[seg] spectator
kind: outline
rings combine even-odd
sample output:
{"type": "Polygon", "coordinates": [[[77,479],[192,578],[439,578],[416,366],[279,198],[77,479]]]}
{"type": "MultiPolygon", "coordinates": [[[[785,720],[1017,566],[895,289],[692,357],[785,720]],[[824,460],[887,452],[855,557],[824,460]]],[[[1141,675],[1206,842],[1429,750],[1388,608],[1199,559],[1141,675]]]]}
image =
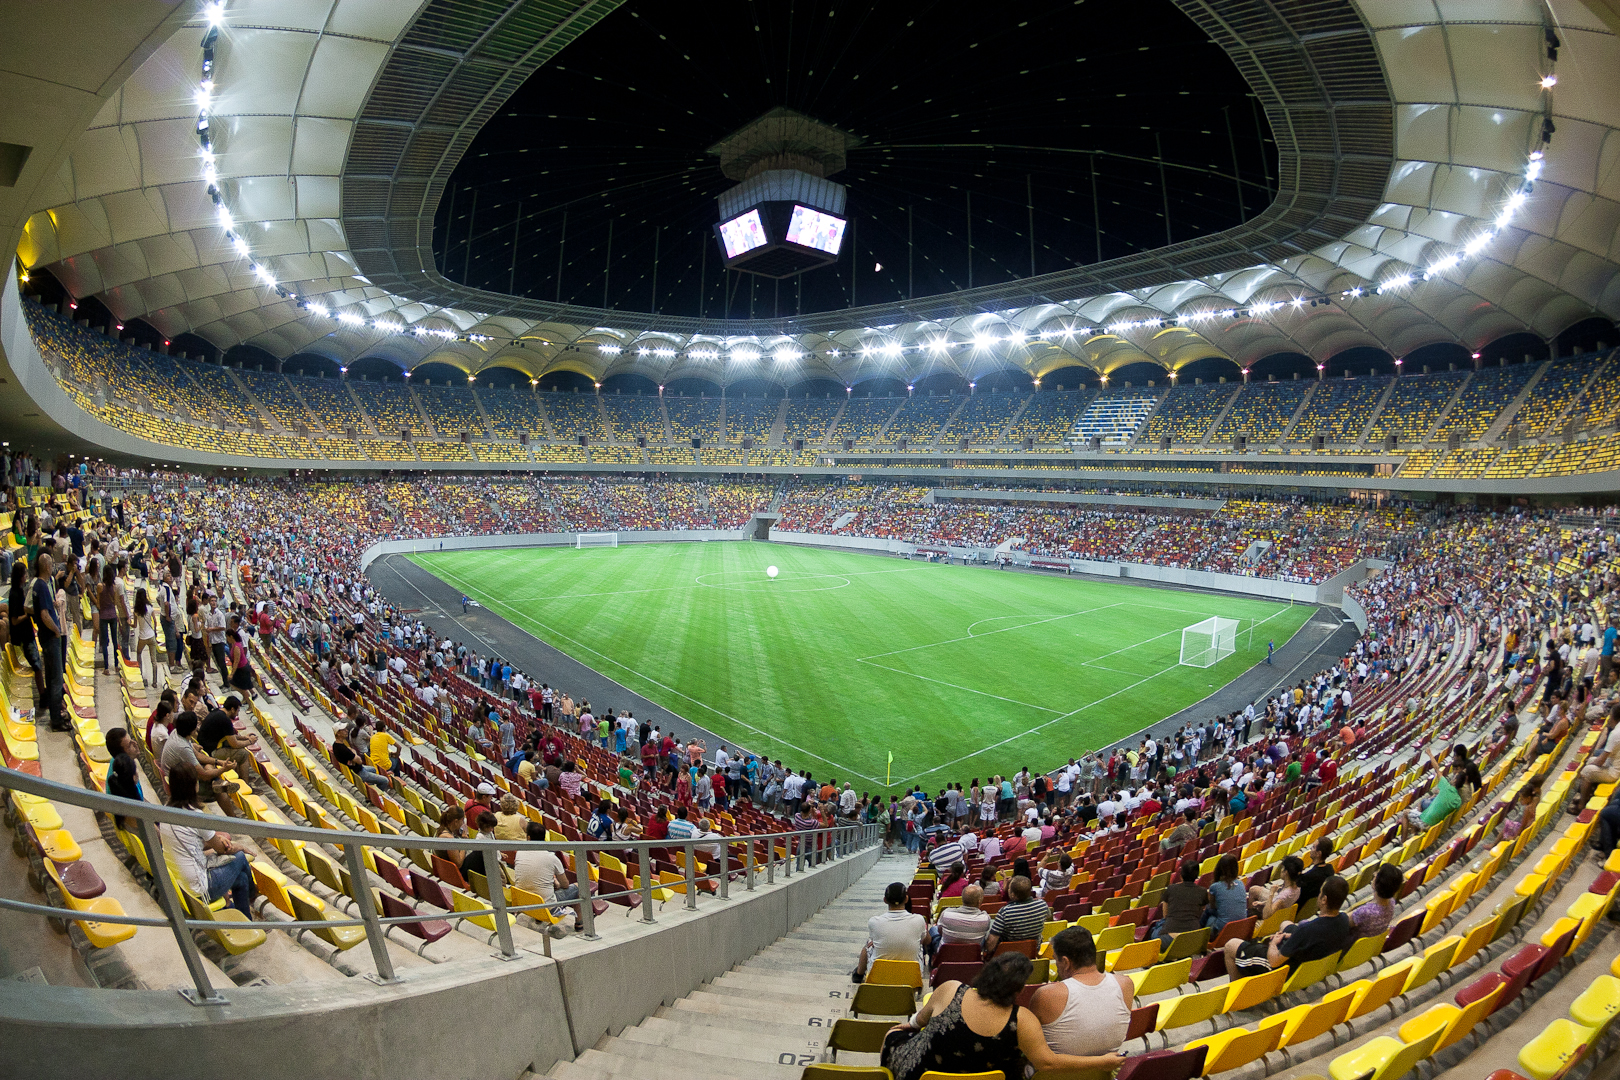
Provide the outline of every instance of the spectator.
{"type": "Polygon", "coordinates": [[[862,948],[853,976],[855,983],[864,980],[872,959],[916,960],[921,967],[924,947],[928,937],[926,918],[908,911],[908,891],[905,883],[893,882],[886,887],[884,899],[888,911],[871,917],[868,924],[868,939],[862,948]]]}
{"type": "Polygon", "coordinates": [[[392,787],[391,780],[372,768],[368,760],[360,755],[352,745],[347,727],[339,725],[334,728],[334,740],[331,753],[333,762],[349,769],[359,777],[361,783],[385,788],[392,787]]]}
{"type": "Polygon", "coordinates": [[[1245,918],[1248,913],[1248,893],[1239,878],[1240,865],[1236,855],[1229,853],[1219,858],[1214,873],[1215,880],[1210,889],[1210,912],[1205,921],[1212,929],[1212,936],[1218,936],[1227,923],[1245,918]]]}
{"type": "Polygon", "coordinates": [[[1009,902],[996,912],[985,942],[986,956],[992,956],[1002,941],[1040,941],[1044,924],[1051,919],[1051,909],[1044,901],[1033,897],[1032,883],[1028,877],[1019,875],[1010,879],[1008,891],[1009,902]]]}
{"type": "MultiPolygon", "coordinates": [[[[549,904],[577,901],[579,896],[577,885],[567,883],[565,867],[558,855],[553,851],[536,849],[521,849],[517,852],[512,882],[517,887],[538,895],[549,904]]],[[[546,831],[542,822],[527,822],[526,835],[528,840],[538,842],[545,841],[546,831]]],[[[578,930],[582,928],[581,916],[576,908],[574,929],[578,930]]],[[[561,936],[561,927],[553,923],[550,932],[555,936],[561,936]]]]}
{"type": "Polygon", "coordinates": [[[934,931],[934,944],[936,951],[941,944],[967,944],[982,945],[992,923],[992,916],[982,910],[983,892],[978,885],[969,885],[961,892],[962,902],[960,906],[952,906],[941,909],[934,931]]]}
{"type": "Polygon", "coordinates": [[[1234,940],[1225,944],[1226,967],[1231,980],[1266,972],[1286,964],[1291,968],[1300,964],[1325,957],[1342,950],[1353,938],[1351,919],[1340,910],[1348,894],[1348,884],[1341,876],[1333,875],[1323,884],[1319,897],[1319,914],[1303,923],[1287,923],[1266,942],[1234,940]]]}
{"type": "MultiPolygon", "coordinates": [[[[378,718],[374,730],[369,738],[368,755],[373,769],[379,772],[398,773],[400,764],[398,750],[399,742],[389,730],[390,722],[384,718],[378,718]]],[[[493,795],[493,787],[489,791],[493,795]]]]}
{"type": "Polygon", "coordinates": [[[1374,897],[1367,902],[1359,906],[1350,913],[1353,937],[1357,938],[1377,935],[1385,932],[1393,921],[1396,910],[1395,899],[1404,882],[1404,875],[1397,864],[1386,862],[1379,866],[1374,878],[1374,897]]]}
{"type": "MultiPolygon", "coordinates": [[[[227,899],[230,905],[249,919],[253,918],[251,904],[256,893],[245,850],[238,847],[227,833],[191,826],[163,824],[161,828],[173,853],[176,868],[188,891],[200,899],[209,901],[227,899]],[[210,865],[209,852],[226,857],[220,865],[210,865]]],[[[182,763],[171,769],[168,780],[170,792],[169,806],[175,809],[198,811],[198,773],[182,763]]]]}
{"type": "Polygon", "coordinates": [[[1207,889],[1197,884],[1199,864],[1192,859],[1180,865],[1180,880],[1167,887],[1161,906],[1160,921],[1148,932],[1158,939],[1162,947],[1167,949],[1174,934],[1200,929],[1203,925],[1205,911],[1211,897],[1207,889]]]}
{"type": "Polygon", "coordinates": [[[521,810],[521,803],[515,795],[508,793],[502,796],[496,814],[496,823],[492,832],[496,839],[520,841],[526,839],[528,820],[521,810]]]}
{"type": "Polygon", "coordinates": [[[1135,988],[1128,975],[1100,972],[1097,952],[1092,933],[1076,925],[1059,932],[1050,942],[1056,963],[1058,980],[1037,988],[1029,1008],[1041,1025],[1045,1042],[1054,1053],[1089,1057],[1115,1055],[1128,1032],[1135,988]]]}
{"type": "Polygon", "coordinates": [[[494,802],[497,795],[497,791],[493,784],[487,781],[483,781],[476,786],[474,795],[464,806],[466,821],[470,826],[475,827],[480,813],[485,812],[493,813],[494,802]]]}
{"type": "Polygon", "coordinates": [[[995,868],[987,863],[982,869],[979,881],[979,885],[985,899],[995,900],[1001,897],[1003,891],[995,868]]]}
{"type": "Polygon", "coordinates": [[[1418,805],[1408,809],[1406,816],[1407,835],[1424,832],[1443,821],[1459,808],[1462,800],[1457,789],[1445,773],[1429,749],[1425,748],[1424,757],[1434,776],[1431,794],[1420,801],[1418,805]]]}
{"type": "Polygon", "coordinates": [[[1058,864],[1056,868],[1049,867],[1040,871],[1041,883],[1038,892],[1044,897],[1052,893],[1068,888],[1073,878],[1073,859],[1065,852],[1059,856],[1058,864]]]}
{"type": "MultiPolygon", "coordinates": [[[[457,839],[466,837],[465,827],[466,813],[463,808],[449,805],[440,813],[440,827],[437,834],[439,838],[457,839]]],[[[467,854],[464,850],[444,849],[435,853],[460,866],[467,854]]]]}
{"type": "Polygon", "coordinates": [[[177,718],[173,732],[164,742],[159,764],[165,773],[179,767],[189,768],[197,781],[211,781],[221,776],[226,770],[227,765],[199,752],[191,741],[198,728],[199,721],[195,711],[186,710],[177,718]]]}
{"type": "Polygon", "coordinates": [[[1065,1068],[1117,1068],[1124,1059],[1118,1054],[1083,1057],[1052,1053],[1033,1013],[1017,1004],[1018,995],[1028,982],[1033,966],[1028,957],[1012,952],[988,961],[971,985],[949,980],[939,986],[912,1019],[890,1031],[884,1042],[881,1061],[897,1080],[919,1080],[925,1071],[968,1073],[1000,1070],[1005,1077],[1020,1077],[1026,1060],[1037,1070],[1065,1068]]]}
{"type": "Polygon", "coordinates": [[[1196,807],[1190,806],[1183,811],[1183,821],[1160,840],[1161,852],[1167,853],[1178,852],[1199,835],[1198,818],[1200,813],[1196,807]]]}
{"type": "MultiPolygon", "coordinates": [[[[138,802],[144,802],[140,781],[140,770],[136,759],[137,748],[133,737],[125,728],[113,728],[106,736],[106,747],[111,759],[106,781],[106,794],[138,802]]],[[[120,828],[127,828],[126,819],[119,817],[116,823],[120,828]]]]}
{"type": "Polygon", "coordinates": [[[1602,751],[1579,771],[1580,788],[1566,809],[1568,813],[1578,814],[1583,810],[1595,787],[1601,784],[1613,784],[1620,780],[1620,703],[1611,712],[1608,720],[1611,729],[1602,751]]]}
{"type": "Polygon", "coordinates": [[[1290,855],[1283,858],[1279,865],[1281,877],[1267,885],[1256,885],[1249,889],[1249,913],[1257,916],[1262,920],[1268,918],[1277,911],[1298,903],[1300,890],[1298,880],[1304,869],[1302,861],[1296,856],[1290,855]]]}
{"type": "MultiPolygon", "coordinates": [[[[462,875],[470,881],[473,873],[487,875],[485,858],[487,851],[481,848],[467,852],[460,867],[462,875]]],[[[494,829],[497,823],[497,816],[487,809],[478,813],[476,820],[476,840],[495,840],[494,829]]]]}
{"type": "Polygon", "coordinates": [[[969,883],[965,863],[959,860],[949,866],[941,882],[938,895],[941,899],[961,896],[969,883]]]}
{"type": "Polygon", "coordinates": [[[242,701],[234,695],[226,697],[219,708],[210,711],[200,724],[197,731],[197,740],[203,751],[218,761],[228,762],[240,779],[255,783],[258,779],[258,771],[252,748],[258,743],[257,733],[239,734],[236,727],[236,721],[242,701]]]}
{"type": "Polygon", "coordinates": [[[1310,901],[1318,896],[1322,885],[1334,872],[1334,868],[1328,861],[1333,852],[1333,842],[1324,836],[1314,844],[1311,850],[1312,865],[1299,876],[1299,896],[1297,902],[1302,908],[1310,901]]]}

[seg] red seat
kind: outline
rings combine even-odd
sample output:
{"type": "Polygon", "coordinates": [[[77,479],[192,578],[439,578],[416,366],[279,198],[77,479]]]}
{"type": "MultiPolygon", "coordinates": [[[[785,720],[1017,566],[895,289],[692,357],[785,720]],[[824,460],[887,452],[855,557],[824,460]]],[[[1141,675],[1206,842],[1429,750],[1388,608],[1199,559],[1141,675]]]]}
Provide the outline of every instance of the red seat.
{"type": "Polygon", "coordinates": [[[1187,980],[1195,984],[1228,975],[1225,963],[1224,951],[1214,951],[1207,955],[1195,960],[1187,980]]]}
{"type": "Polygon", "coordinates": [[[1139,1056],[1129,1056],[1116,1075],[1116,1080],[1194,1080],[1202,1075],[1208,1047],[1201,1046],[1195,1049],[1178,1051],[1168,1050],[1156,1051],[1139,1056]]]}
{"type": "Polygon", "coordinates": [[[978,963],[982,955],[982,949],[980,945],[964,942],[962,943],[945,943],[940,946],[935,957],[936,966],[948,963],[978,963]]]}
{"type": "MultiPolygon", "coordinates": [[[[425,919],[420,921],[397,924],[405,931],[430,943],[436,941],[450,933],[452,928],[447,921],[435,919],[425,919]]],[[[419,914],[416,910],[397,898],[387,893],[379,892],[383,909],[383,916],[389,918],[413,916],[419,914]]]]}
{"type": "Polygon", "coordinates": [[[1248,940],[1259,920],[1254,916],[1250,916],[1243,919],[1233,920],[1227,923],[1209,945],[1210,951],[1219,951],[1228,940],[1248,940]]]}
{"type": "Polygon", "coordinates": [[[1601,872],[1589,888],[1589,892],[1598,894],[1605,895],[1615,888],[1620,882],[1620,872],[1606,871],[1601,872]]]}
{"type": "Polygon", "coordinates": [[[92,864],[84,860],[79,860],[69,864],[57,864],[58,875],[63,888],[75,899],[86,900],[101,896],[106,892],[106,885],[92,864]]]}
{"type": "Polygon", "coordinates": [[[1007,952],[1020,952],[1034,960],[1040,944],[1033,940],[1017,940],[1015,941],[1003,941],[998,944],[993,955],[1000,955],[1007,952]]]}
{"type": "Polygon", "coordinates": [[[1397,948],[1410,942],[1417,934],[1427,913],[1423,908],[1398,921],[1389,931],[1381,955],[1387,955],[1397,948]]]}
{"type": "Polygon", "coordinates": [[[935,970],[932,982],[935,987],[949,981],[955,981],[970,983],[975,979],[984,965],[979,961],[972,962],[956,962],[942,963],[935,970]]]}
{"type": "Polygon", "coordinates": [[[413,867],[410,871],[413,893],[418,900],[444,910],[453,910],[453,902],[437,881],[429,877],[413,867]]]}
{"type": "Polygon", "coordinates": [[[1146,1035],[1155,1029],[1159,1007],[1159,1003],[1155,1002],[1132,1009],[1130,1023],[1125,1038],[1126,1042],[1146,1035]]]}

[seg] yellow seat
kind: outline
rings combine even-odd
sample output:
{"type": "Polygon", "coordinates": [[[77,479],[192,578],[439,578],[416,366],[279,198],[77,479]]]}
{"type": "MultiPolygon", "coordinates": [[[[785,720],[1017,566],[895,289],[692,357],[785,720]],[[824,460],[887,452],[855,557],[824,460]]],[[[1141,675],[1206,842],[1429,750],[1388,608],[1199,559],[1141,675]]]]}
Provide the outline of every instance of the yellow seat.
{"type": "Polygon", "coordinates": [[[1330,1030],[1339,1023],[1345,1022],[1356,995],[1344,988],[1325,997],[1319,1002],[1307,1003],[1263,1019],[1259,1024],[1261,1028],[1276,1026],[1283,1028],[1278,1048],[1307,1041],[1330,1030]]]}
{"type": "Polygon", "coordinates": [[[1387,932],[1356,939],[1339,957],[1335,969],[1336,973],[1348,972],[1370,961],[1381,953],[1387,938],[1387,932]]]}
{"type": "Polygon", "coordinates": [[[36,831],[53,831],[62,829],[65,824],[53,804],[47,801],[16,804],[21,814],[36,831]]]}
{"type": "Polygon", "coordinates": [[[1440,1039],[1444,1029],[1437,1029],[1415,1043],[1406,1043],[1388,1036],[1377,1037],[1357,1048],[1332,1060],[1328,1069],[1333,1080],[1397,1080],[1413,1070],[1419,1062],[1432,1055],[1434,1047],[1440,1039]]]}
{"type": "Polygon", "coordinates": [[[1227,985],[1228,997],[1224,1012],[1237,1012],[1252,1008],[1276,996],[1280,991],[1290,975],[1287,967],[1280,967],[1272,971],[1240,979],[1227,985]]]}
{"type": "MultiPolygon", "coordinates": [[[[63,902],[72,912],[86,916],[120,917],[126,913],[117,899],[106,895],[84,900],[73,897],[63,883],[55,863],[48,859],[43,861],[49,876],[56,885],[63,902]]],[[[91,945],[97,948],[107,948],[133,938],[138,928],[133,925],[102,922],[93,918],[80,918],[72,920],[78,923],[91,945]]]]}
{"type": "Polygon", "coordinates": [[[1118,950],[1107,955],[1106,970],[1110,972],[1126,972],[1148,967],[1158,962],[1161,950],[1157,939],[1149,938],[1139,942],[1135,941],[1118,950]]]}
{"type": "MultiPolygon", "coordinates": [[[[306,893],[300,895],[301,891],[288,894],[295,911],[296,920],[302,922],[315,922],[340,918],[341,914],[335,914],[322,902],[306,893]]],[[[345,951],[357,945],[365,939],[364,928],[359,926],[312,928],[311,932],[340,951],[345,951]]]]}
{"type": "Polygon", "coordinates": [[[1355,991],[1347,1019],[1354,1019],[1366,1015],[1387,1004],[1400,994],[1411,969],[1416,965],[1416,960],[1409,960],[1382,971],[1375,978],[1359,980],[1343,989],[1355,991]]]}
{"type": "Polygon", "coordinates": [[[1175,997],[1160,1003],[1155,1030],[1164,1031],[1199,1023],[1222,1012],[1228,995],[1228,986],[1222,985],[1210,990],[1175,997]]]}
{"type": "Polygon", "coordinates": [[[1569,1016],[1579,1024],[1588,1027],[1604,1027],[1620,1012],[1620,979],[1610,975],[1601,975],[1569,1005],[1569,1016]]]}
{"type": "Polygon", "coordinates": [[[1452,966],[1460,965],[1491,942],[1495,934],[1497,917],[1492,916],[1485,918],[1463,932],[1462,939],[1457,948],[1452,959],[1452,966]]]}
{"type": "Polygon", "coordinates": [[[1294,920],[1297,910],[1297,905],[1291,905],[1278,910],[1258,924],[1253,934],[1254,940],[1260,940],[1275,934],[1282,926],[1286,922],[1294,920]]]}
{"type": "Polygon", "coordinates": [[[871,961],[865,978],[866,982],[878,985],[896,985],[920,989],[924,986],[921,967],[919,961],[885,958],[879,958],[871,961]]]}
{"type": "Polygon", "coordinates": [[[1094,941],[1097,952],[1103,954],[1121,949],[1135,942],[1135,934],[1137,926],[1128,923],[1120,926],[1109,926],[1099,932],[1094,932],[1094,941]]]}
{"type": "Polygon", "coordinates": [[[838,1050],[855,1053],[877,1054],[881,1052],[885,1036],[893,1026],[888,1020],[866,1020],[842,1017],[835,1020],[825,1048],[835,1063],[838,1050]]]}
{"type": "Polygon", "coordinates": [[[1130,973],[1137,997],[1146,997],[1175,989],[1187,982],[1193,960],[1189,957],[1181,960],[1156,965],[1143,971],[1135,971],[1130,973]]]}
{"type": "Polygon", "coordinates": [[[217,910],[210,904],[187,892],[182,894],[186,905],[193,918],[219,924],[207,930],[230,955],[241,955],[263,944],[267,937],[265,930],[248,928],[232,929],[229,923],[250,921],[236,908],[222,906],[217,910]]]}
{"type": "Polygon", "coordinates": [[[1554,1020],[1539,1034],[1522,1047],[1518,1055],[1518,1065],[1533,1080],[1550,1080],[1561,1075],[1582,1058],[1601,1032],[1601,1027],[1583,1025],[1566,1018],[1559,1018],[1554,1020]]]}
{"type": "Polygon", "coordinates": [[[1292,973],[1281,992],[1286,993],[1302,989],[1322,980],[1335,971],[1339,958],[1335,955],[1305,962],[1292,969],[1292,973]]]}
{"type": "Polygon", "coordinates": [[[1450,936],[1430,947],[1412,972],[1402,990],[1403,994],[1408,993],[1430,981],[1449,968],[1453,957],[1462,940],[1459,936],[1450,936]]]}
{"type": "Polygon", "coordinates": [[[1207,1037],[1189,1042],[1184,1049],[1191,1050],[1203,1046],[1208,1047],[1204,1066],[1204,1075],[1209,1076],[1245,1065],[1278,1048],[1283,1030],[1278,1026],[1262,1027],[1252,1030],[1240,1027],[1228,1029],[1207,1037]]]}
{"type": "Polygon", "coordinates": [[[1212,927],[1203,927],[1197,930],[1173,934],[1169,945],[1162,958],[1163,962],[1195,957],[1203,953],[1212,935],[1212,927]]]}
{"type": "Polygon", "coordinates": [[[1415,1042],[1437,1030],[1441,1031],[1441,1037],[1434,1049],[1435,1054],[1447,1048],[1468,1034],[1478,1022],[1492,1011],[1496,999],[1502,992],[1503,986],[1499,985],[1490,993],[1462,1008],[1448,1002],[1439,1003],[1401,1025],[1399,1035],[1403,1042],[1415,1042]]]}
{"type": "Polygon", "coordinates": [[[972,1073],[955,1073],[936,1071],[928,1071],[923,1073],[920,1080],[1016,1080],[1016,1078],[1007,1078],[1001,1070],[972,1073]]]}

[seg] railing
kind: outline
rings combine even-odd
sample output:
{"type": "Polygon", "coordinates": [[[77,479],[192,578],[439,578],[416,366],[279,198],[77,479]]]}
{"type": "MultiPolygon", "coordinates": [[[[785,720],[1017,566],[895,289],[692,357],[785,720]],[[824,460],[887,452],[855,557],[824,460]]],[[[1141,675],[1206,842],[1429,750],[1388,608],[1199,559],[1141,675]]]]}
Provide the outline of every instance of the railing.
{"type": "MultiPolygon", "coordinates": [[[[191,931],[251,930],[299,932],[362,926],[377,970],[374,981],[385,985],[397,980],[384,936],[390,925],[493,917],[500,960],[518,958],[512,935],[512,915],[577,907],[585,939],[596,940],[593,901],[639,897],[643,923],[654,923],[654,892],[684,888],[687,909],[696,909],[700,884],[715,883],[718,900],[728,900],[733,873],[739,873],[746,892],[754,891],[759,877],[774,885],[778,869],[786,880],[812,866],[849,856],[882,840],[881,824],[859,824],[800,831],[688,839],[545,842],[428,837],[412,834],[382,834],[267,823],[245,818],[231,818],[133,801],[0,767],[0,787],[134,821],[135,830],[146,851],[165,918],[80,913],[75,910],[0,897],[0,908],[28,912],[60,920],[171,928],[194,985],[179,992],[195,1005],[225,1004],[227,998],[212,986],[191,931]],[[158,823],[232,832],[266,840],[279,838],[342,848],[360,918],[321,920],[219,922],[187,918],[178,889],[167,870],[158,823]],[[499,852],[542,850],[573,855],[579,899],[540,904],[508,905],[503,888],[487,888],[489,907],[386,917],[376,912],[362,851],[365,847],[486,852],[484,865],[499,864],[499,852]],[[593,891],[588,854],[635,852],[641,869],[639,887],[607,892],[593,891]],[[683,851],[685,876],[681,882],[656,883],[652,869],[652,849],[683,851]],[[712,873],[695,873],[698,851],[719,864],[712,873]],[[762,867],[755,855],[757,841],[765,841],[767,856],[762,867]],[[733,863],[731,845],[744,844],[744,860],[733,863]]],[[[545,955],[550,956],[549,934],[541,934],[545,955]]]]}

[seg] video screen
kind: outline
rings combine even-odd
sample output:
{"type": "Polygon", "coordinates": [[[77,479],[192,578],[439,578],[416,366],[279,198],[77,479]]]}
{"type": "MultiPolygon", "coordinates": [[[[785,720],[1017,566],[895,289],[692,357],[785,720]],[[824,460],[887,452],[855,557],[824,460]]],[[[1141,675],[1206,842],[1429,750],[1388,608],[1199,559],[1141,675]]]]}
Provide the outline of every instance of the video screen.
{"type": "Polygon", "coordinates": [[[767,243],[767,236],[758,210],[752,210],[719,225],[719,229],[727,258],[735,258],[753,249],[763,246],[767,243]]]}
{"type": "Polygon", "coordinates": [[[788,242],[816,249],[835,255],[839,252],[843,232],[846,226],[846,220],[800,205],[794,206],[786,237],[788,242]]]}

